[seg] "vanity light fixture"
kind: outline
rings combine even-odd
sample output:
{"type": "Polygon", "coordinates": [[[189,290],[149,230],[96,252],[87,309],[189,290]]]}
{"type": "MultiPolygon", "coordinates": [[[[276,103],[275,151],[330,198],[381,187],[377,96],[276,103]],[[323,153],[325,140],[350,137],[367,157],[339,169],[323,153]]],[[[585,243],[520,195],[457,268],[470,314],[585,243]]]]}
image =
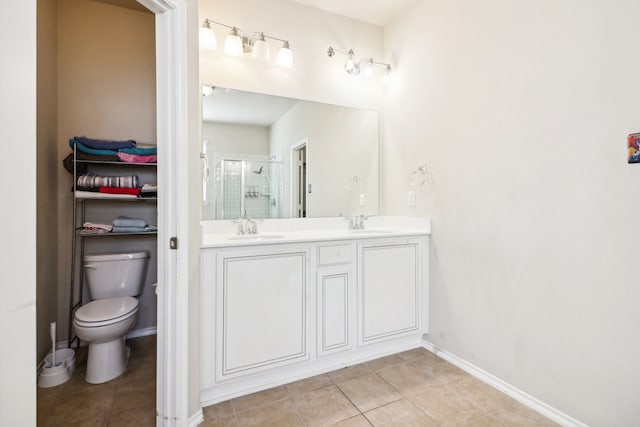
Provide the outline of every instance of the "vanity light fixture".
{"type": "Polygon", "coordinates": [[[391,72],[391,64],[376,61],[372,58],[366,58],[356,59],[354,51],[351,49],[347,52],[343,52],[330,46],[327,51],[327,55],[331,58],[338,53],[345,55],[347,59],[344,65],[344,68],[347,73],[351,75],[358,75],[362,72],[365,77],[371,77],[373,74],[375,64],[384,66],[382,81],[384,83],[388,83],[391,72]]]}
{"type": "Polygon", "coordinates": [[[272,39],[283,43],[276,56],[275,62],[277,66],[285,68],[292,68],[293,64],[293,55],[288,40],[286,40],[268,35],[263,32],[244,33],[239,27],[229,25],[206,18],[199,30],[200,48],[204,50],[217,50],[217,38],[211,24],[215,24],[230,29],[230,31],[225,40],[224,47],[224,54],[231,56],[242,56],[246,53],[251,55],[252,58],[266,61],[270,61],[270,49],[266,39],[272,39]]]}

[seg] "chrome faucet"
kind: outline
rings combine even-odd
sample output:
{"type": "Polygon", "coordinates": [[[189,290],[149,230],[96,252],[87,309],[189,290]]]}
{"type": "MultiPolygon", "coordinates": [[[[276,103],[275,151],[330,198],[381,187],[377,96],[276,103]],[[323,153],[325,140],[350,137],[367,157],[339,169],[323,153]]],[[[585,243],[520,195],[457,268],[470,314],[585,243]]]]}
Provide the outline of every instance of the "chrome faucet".
{"type": "Polygon", "coordinates": [[[255,220],[250,217],[246,216],[242,216],[233,222],[238,222],[237,235],[254,234],[258,234],[257,224],[255,220]]]}
{"type": "Polygon", "coordinates": [[[365,229],[365,225],[364,221],[369,217],[361,213],[361,215],[347,218],[349,220],[349,224],[348,226],[349,230],[363,230],[365,229]]]}

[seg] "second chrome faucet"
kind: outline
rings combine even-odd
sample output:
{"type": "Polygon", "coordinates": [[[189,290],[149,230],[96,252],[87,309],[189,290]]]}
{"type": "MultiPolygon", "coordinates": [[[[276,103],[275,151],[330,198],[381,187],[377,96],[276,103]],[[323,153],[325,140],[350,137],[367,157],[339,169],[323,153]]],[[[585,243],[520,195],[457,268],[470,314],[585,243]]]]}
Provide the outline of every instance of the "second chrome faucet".
{"type": "Polygon", "coordinates": [[[250,234],[250,235],[258,233],[257,224],[255,220],[250,217],[240,217],[233,222],[238,222],[237,235],[241,235],[250,234]]]}

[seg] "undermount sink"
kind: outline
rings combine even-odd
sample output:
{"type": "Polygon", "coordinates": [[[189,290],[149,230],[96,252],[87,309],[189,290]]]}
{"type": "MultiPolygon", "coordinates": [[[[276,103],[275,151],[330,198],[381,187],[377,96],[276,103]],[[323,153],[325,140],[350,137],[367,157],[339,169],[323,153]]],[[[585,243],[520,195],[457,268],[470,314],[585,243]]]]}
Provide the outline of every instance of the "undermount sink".
{"type": "Polygon", "coordinates": [[[260,234],[256,235],[240,235],[227,238],[230,240],[251,241],[260,241],[267,240],[280,239],[286,237],[283,235],[275,235],[265,234],[261,235],[260,234]]]}
{"type": "Polygon", "coordinates": [[[386,234],[393,233],[393,231],[391,230],[371,229],[361,229],[359,230],[348,230],[352,233],[359,234],[386,234]]]}

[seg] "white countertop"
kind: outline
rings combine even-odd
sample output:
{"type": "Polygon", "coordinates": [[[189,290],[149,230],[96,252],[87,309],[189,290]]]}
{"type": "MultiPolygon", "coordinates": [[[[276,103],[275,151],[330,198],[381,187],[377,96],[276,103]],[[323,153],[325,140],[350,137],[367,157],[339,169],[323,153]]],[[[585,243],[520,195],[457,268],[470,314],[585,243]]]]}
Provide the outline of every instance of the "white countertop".
{"type": "Polygon", "coordinates": [[[212,248],[291,243],[385,238],[427,235],[431,233],[430,218],[396,217],[374,217],[367,219],[363,230],[349,230],[347,221],[342,217],[336,218],[306,219],[285,219],[257,221],[259,234],[249,235],[236,235],[237,224],[232,221],[201,221],[201,248],[212,248]]]}

